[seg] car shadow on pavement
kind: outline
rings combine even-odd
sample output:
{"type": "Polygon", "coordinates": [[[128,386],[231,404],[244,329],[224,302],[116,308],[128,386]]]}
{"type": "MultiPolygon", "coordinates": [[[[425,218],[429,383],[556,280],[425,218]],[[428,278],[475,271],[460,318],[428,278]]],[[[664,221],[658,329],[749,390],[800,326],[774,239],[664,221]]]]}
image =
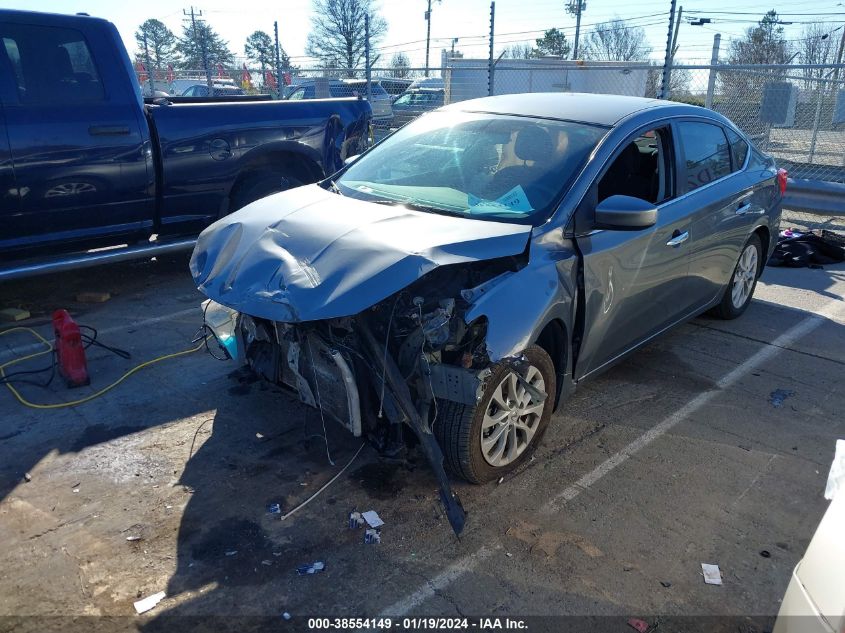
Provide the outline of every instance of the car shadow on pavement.
{"type": "Polygon", "coordinates": [[[835,300],[841,300],[841,297],[830,290],[845,280],[845,264],[834,264],[814,269],[806,268],[796,268],[767,266],[764,270],[759,283],[785,286],[808,291],[835,300]]]}
{"type": "MultiPolygon", "coordinates": [[[[362,443],[332,420],[325,420],[329,448],[336,467],[329,466],[320,413],[299,403],[294,397],[262,383],[234,385],[218,407],[208,436],[189,458],[179,482],[191,492],[178,529],[175,570],[166,587],[166,595],[178,602],[143,626],[144,631],[171,631],[175,623],[187,630],[252,630],[272,623],[279,626],[285,606],[284,596],[294,591],[298,578],[294,569],[303,563],[327,559],[338,546],[337,529],[343,527],[339,521],[316,521],[305,514],[280,522],[281,516],[310,497],[349,462],[362,443]]],[[[335,505],[331,487],[319,499],[319,504],[335,505]]],[[[366,449],[355,463],[363,463],[368,453],[366,449]]]]}

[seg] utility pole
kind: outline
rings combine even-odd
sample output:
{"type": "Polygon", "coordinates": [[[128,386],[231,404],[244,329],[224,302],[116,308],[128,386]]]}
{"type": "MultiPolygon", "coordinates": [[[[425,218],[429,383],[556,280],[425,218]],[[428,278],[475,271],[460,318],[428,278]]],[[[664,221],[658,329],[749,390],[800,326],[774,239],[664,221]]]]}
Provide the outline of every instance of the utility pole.
{"type": "Polygon", "coordinates": [[[455,48],[457,41],[458,43],[459,38],[454,38],[452,39],[451,48],[451,52],[450,59],[453,59],[455,55],[455,48]]]}
{"type": "Polygon", "coordinates": [[[490,20],[489,43],[488,72],[488,95],[491,96],[494,94],[494,36],[495,10],[495,1],[492,1],[490,8],[490,20]]]}
{"type": "Polygon", "coordinates": [[[283,93],[282,87],[283,81],[281,71],[281,67],[280,48],[278,30],[278,21],[274,21],[275,54],[277,87],[277,98],[280,99],[283,93]]]}
{"type": "Polygon", "coordinates": [[[664,61],[661,85],[659,96],[660,99],[667,99],[669,92],[669,85],[671,77],[672,55],[672,46],[674,23],[675,18],[676,0],[671,0],[670,16],[668,28],[666,51],[664,61]]]}
{"type": "Polygon", "coordinates": [[[372,103],[372,82],[370,56],[370,45],[369,14],[365,14],[365,64],[366,86],[367,99],[369,103],[372,103]]]}
{"type": "Polygon", "coordinates": [[[711,67],[709,72],[708,85],[705,101],[705,108],[712,109],[717,74],[716,67],[719,62],[719,54],[721,35],[717,32],[714,37],[711,59],[711,67]]]}
{"type": "Polygon", "coordinates": [[[190,16],[192,27],[192,31],[195,44],[199,41],[201,48],[203,65],[206,77],[206,81],[210,96],[214,95],[213,85],[208,60],[207,49],[204,32],[200,38],[197,32],[197,22],[196,18],[202,16],[202,11],[195,12],[194,6],[191,6],[190,13],[183,9],[183,15],[190,16]]]}
{"type": "Polygon", "coordinates": [[[567,13],[576,16],[576,27],[573,50],[573,60],[578,58],[579,45],[580,35],[581,15],[586,8],[586,0],[570,0],[570,1],[566,8],[567,13]]]}
{"type": "Polygon", "coordinates": [[[425,16],[427,23],[426,51],[425,66],[425,77],[429,77],[429,59],[430,41],[432,0],[428,0],[428,7],[425,16]]]}
{"type": "Polygon", "coordinates": [[[677,50],[677,41],[679,32],[679,28],[682,20],[683,6],[679,7],[677,18],[675,23],[674,34],[672,40],[671,51],[672,61],[674,64],[674,56],[677,50]]]}
{"type": "Polygon", "coordinates": [[[147,38],[147,34],[145,30],[143,33],[143,38],[145,54],[145,61],[147,69],[148,79],[150,90],[150,96],[155,99],[155,87],[154,83],[153,70],[151,66],[147,38]]]}

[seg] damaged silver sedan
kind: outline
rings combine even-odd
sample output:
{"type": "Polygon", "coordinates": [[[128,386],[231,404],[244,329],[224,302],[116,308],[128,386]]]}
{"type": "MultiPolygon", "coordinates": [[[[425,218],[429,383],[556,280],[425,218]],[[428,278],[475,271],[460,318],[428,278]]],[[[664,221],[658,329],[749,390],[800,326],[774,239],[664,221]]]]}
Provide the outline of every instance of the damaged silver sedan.
{"type": "Polygon", "coordinates": [[[786,176],[724,117],[697,107],[640,98],[571,94],[528,94],[487,98],[454,104],[420,117],[353,161],[329,180],[266,197],[217,222],[201,234],[190,264],[199,289],[208,297],[205,319],[226,351],[265,379],[285,387],[357,436],[366,436],[383,454],[398,455],[410,444],[419,444],[437,475],[448,518],[457,533],[464,527],[464,512],[450,488],[445,469],[476,484],[493,480],[523,463],[538,444],[554,410],[579,382],[595,375],[663,331],[708,309],[725,319],[739,316],[749,304],[758,276],[775,243],[786,176]]]}

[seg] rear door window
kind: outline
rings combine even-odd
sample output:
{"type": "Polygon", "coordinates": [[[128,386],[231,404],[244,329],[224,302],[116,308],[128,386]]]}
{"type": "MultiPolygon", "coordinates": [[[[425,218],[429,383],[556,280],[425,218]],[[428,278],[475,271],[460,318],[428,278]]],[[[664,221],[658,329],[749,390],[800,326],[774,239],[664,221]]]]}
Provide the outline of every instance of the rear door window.
{"type": "Polygon", "coordinates": [[[6,23],[0,27],[0,33],[5,52],[10,61],[16,80],[19,98],[22,103],[34,104],[43,103],[72,103],[101,101],[105,99],[105,91],[93,57],[83,34],[79,30],[33,25],[6,23]]]}
{"type": "Polygon", "coordinates": [[[686,188],[688,192],[715,181],[731,173],[731,155],[728,141],[722,128],[714,124],[699,122],[684,121],[678,125],[681,143],[683,150],[685,162],[685,176],[686,188]]]}
{"type": "Polygon", "coordinates": [[[725,128],[730,145],[731,157],[732,161],[733,171],[738,171],[742,169],[749,151],[749,144],[743,139],[733,130],[729,128],[725,128]]]}

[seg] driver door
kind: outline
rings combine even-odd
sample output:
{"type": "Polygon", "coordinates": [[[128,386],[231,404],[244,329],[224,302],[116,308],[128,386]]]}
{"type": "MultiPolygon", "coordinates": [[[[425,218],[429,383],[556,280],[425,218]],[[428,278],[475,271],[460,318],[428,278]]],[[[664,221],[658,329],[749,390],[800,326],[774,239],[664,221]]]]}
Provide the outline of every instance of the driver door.
{"type": "Polygon", "coordinates": [[[668,124],[641,130],[618,147],[609,165],[593,186],[578,213],[588,215],[587,227],[597,204],[611,195],[633,196],[654,203],[658,210],[656,224],[646,229],[632,230],[593,230],[575,240],[583,255],[585,296],[584,315],[584,333],[575,370],[575,378],[580,379],[600,371],[625,353],[687,316],[694,302],[687,289],[690,261],[689,240],[693,210],[686,199],[677,197],[676,145],[672,127],[668,124]]]}

